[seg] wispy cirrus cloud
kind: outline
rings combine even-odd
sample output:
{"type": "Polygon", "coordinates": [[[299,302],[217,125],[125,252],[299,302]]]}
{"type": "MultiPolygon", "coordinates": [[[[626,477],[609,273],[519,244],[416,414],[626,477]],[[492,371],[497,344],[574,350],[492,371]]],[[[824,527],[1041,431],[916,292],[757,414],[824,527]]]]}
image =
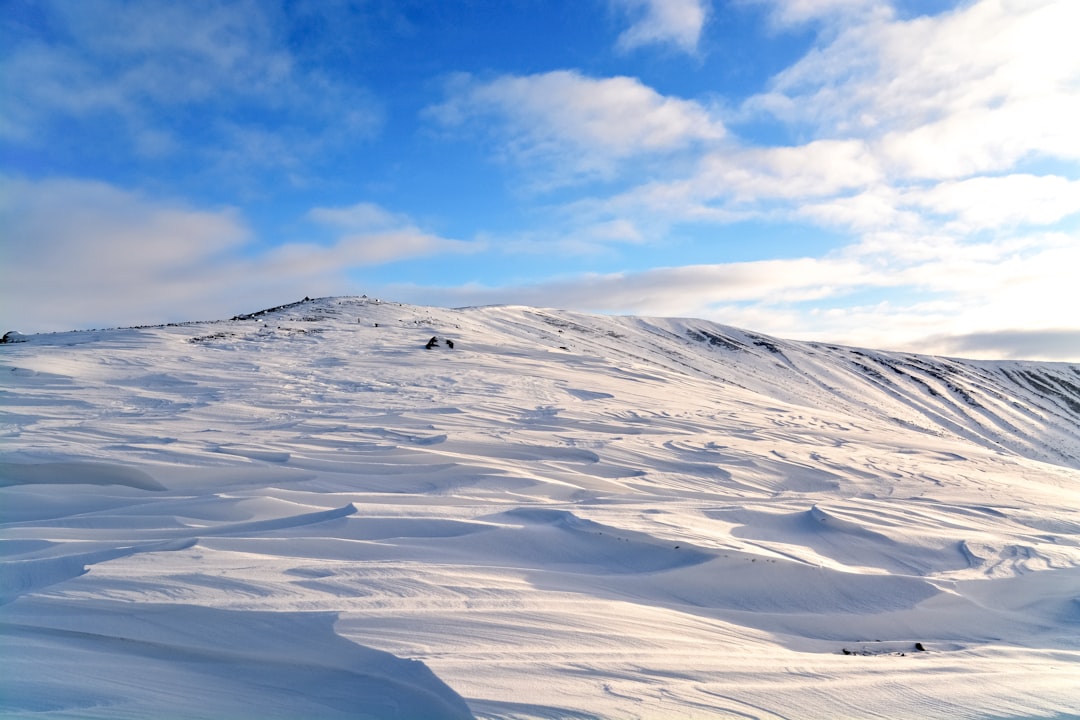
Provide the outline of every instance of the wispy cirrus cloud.
{"type": "Polygon", "coordinates": [[[272,4],[247,0],[180,3],[152,0],[136,3],[107,0],[24,2],[17,0],[8,8],[12,19],[6,24],[0,62],[6,100],[0,108],[0,137],[32,147],[45,147],[58,129],[76,121],[83,132],[98,132],[96,142],[106,154],[150,159],[196,154],[204,166],[217,164],[227,173],[254,167],[299,165],[343,141],[374,136],[382,124],[382,108],[368,91],[305,66],[289,49],[284,12],[272,4]]]}
{"type": "Polygon", "coordinates": [[[895,14],[888,0],[748,0],[757,4],[768,6],[770,11],[770,18],[774,24],[782,27],[799,25],[811,22],[828,22],[845,24],[862,22],[871,17],[889,18],[895,14]]]}
{"type": "Polygon", "coordinates": [[[613,0],[614,5],[633,18],[632,25],[619,35],[617,45],[620,50],[629,51],[651,45],[673,45],[681,51],[693,54],[697,52],[700,36],[708,14],[708,3],[704,0],[613,0]]]}

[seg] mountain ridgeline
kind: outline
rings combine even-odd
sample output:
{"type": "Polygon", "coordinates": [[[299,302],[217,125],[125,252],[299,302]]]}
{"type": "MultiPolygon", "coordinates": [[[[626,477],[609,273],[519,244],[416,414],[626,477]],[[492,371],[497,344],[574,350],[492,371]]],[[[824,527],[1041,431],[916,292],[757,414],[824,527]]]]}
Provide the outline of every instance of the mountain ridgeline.
{"type": "Polygon", "coordinates": [[[785,340],[700,320],[609,316],[517,306],[496,306],[453,309],[417,307],[363,297],[310,299],[236,316],[228,321],[196,324],[213,330],[191,338],[192,343],[223,344],[318,336],[374,353],[404,346],[423,347],[428,336],[445,336],[462,351],[504,354],[501,362],[514,363],[515,349],[547,350],[551,365],[591,363],[597,373],[618,376],[635,369],[713,382],[715,391],[740,389],[757,395],[761,402],[774,401],[820,411],[894,424],[898,430],[962,438],[987,448],[1071,467],[1080,467],[1080,365],[1069,363],[970,360],[785,340]]]}
{"type": "Polygon", "coordinates": [[[243,717],[398,718],[835,717],[1069,717],[1080,704],[1076,680],[1080,581],[1080,365],[1064,363],[964,360],[784,340],[699,320],[617,317],[524,307],[432,308],[352,297],[305,300],[217,321],[26,336],[0,347],[3,449],[0,458],[0,623],[7,652],[0,653],[0,716],[16,717],[243,717]]]}

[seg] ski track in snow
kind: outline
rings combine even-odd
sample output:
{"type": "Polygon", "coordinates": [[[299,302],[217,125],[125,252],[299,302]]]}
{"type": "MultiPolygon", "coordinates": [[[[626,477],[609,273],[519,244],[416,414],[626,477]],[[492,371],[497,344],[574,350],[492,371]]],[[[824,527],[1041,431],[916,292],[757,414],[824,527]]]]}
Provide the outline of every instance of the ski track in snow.
{"type": "Polygon", "coordinates": [[[0,347],[0,636],[0,712],[4,717],[367,718],[894,718],[1078,717],[1080,686],[1080,366],[1060,363],[970,361],[784,341],[702,321],[607,317],[533,308],[422,308],[360,298],[327,298],[217,322],[41,335],[0,347]]]}

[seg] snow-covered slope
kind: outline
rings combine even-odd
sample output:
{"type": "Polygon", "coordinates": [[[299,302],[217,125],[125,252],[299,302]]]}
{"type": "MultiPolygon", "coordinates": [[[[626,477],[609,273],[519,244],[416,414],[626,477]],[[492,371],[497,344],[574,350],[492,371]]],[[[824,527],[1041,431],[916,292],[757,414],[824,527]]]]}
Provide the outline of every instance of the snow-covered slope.
{"type": "Polygon", "coordinates": [[[520,307],[426,309],[358,297],[301,302],[220,322],[30,336],[1,347],[0,543],[0,713],[5,717],[345,718],[1071,717],[1080,700],[1080,365],[970,361],[790,342],[700,321],[606,317],[520,307]]]}

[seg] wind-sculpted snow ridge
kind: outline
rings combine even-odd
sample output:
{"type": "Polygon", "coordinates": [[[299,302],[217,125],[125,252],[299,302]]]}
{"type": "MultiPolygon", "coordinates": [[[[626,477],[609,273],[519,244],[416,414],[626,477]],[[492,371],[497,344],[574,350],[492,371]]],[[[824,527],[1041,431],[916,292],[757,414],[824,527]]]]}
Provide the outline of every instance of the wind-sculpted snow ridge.
{"type": "Polygon", "coordinates": [[[702,321],[599,316],[525,307],[423,308],[365,298],[308,299],[215,322],[30,336],[0,349],[0,634],[0,715],[7,717],[359,718],[775,718],[1076,717],[1080,690],[1080,365],[1062,363],[972,361],[787,341],[702,321]]]}

